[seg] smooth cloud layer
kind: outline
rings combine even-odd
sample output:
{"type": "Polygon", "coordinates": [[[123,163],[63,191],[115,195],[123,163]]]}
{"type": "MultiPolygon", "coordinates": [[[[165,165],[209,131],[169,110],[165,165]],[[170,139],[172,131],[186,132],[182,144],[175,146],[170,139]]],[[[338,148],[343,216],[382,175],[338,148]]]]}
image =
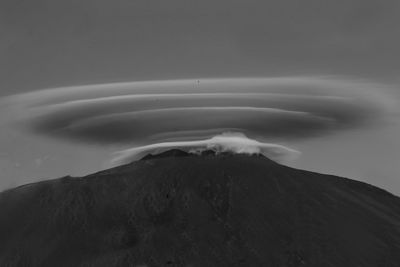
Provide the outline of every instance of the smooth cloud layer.
{"type": "Polygon", "coordinates": [[[264,141],[283,142],[301,138],[307,138],[370,124],[379,119],[390,106],[390,99],[383,94],[379,85],[334,79],[307,77],[278,77],[276,78],[246,78],[156,81],[93,85],[50,89],[6,97],[1,102],[3,120],[11,122],[26,130],[55,137],[61,137],[72,140],[105,144],[122,144],[140,146],[146,146],[152,143],[176,142],[179,147],[182,141],[204,140],[224,132],[241,132],[250,138],[264,141]]]}

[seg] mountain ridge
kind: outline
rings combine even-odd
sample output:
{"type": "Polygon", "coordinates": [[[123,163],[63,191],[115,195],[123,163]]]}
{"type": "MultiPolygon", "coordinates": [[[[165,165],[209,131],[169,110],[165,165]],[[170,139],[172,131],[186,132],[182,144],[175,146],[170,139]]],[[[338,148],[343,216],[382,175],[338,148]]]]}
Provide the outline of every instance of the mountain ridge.
{"type": "Polygon", "coordinates": [[[6,191],[0,194],[0,265],[22,266],[238,266],[397,266],[400,261],[400,199],[386,191],[358,181],[295,169],[281,165],[264,157],[241,154],[216,154],[211,156],[199,155],[188,155],[181,157],[153,157],[81,177],[64,177],[6,191]]]}
{"type": "MultiPolygon", "coordinates": [[[[207,156],[228,155],[240,155],[255,156],[266,157],[260,153],[251,153],[253,154],[245,153],[240,153],[229,151],[221,151],[210,149],[201,150],[195,151],[186,151],[179,149],[171,149],[155,154],[150,153],[146,155],[140,159],[138,160],[145,160],[161,158],[170,157],[178,157],[199,156],[207,156]]],[[[270,160],[272,159],[267,158],[270,160]]]]}

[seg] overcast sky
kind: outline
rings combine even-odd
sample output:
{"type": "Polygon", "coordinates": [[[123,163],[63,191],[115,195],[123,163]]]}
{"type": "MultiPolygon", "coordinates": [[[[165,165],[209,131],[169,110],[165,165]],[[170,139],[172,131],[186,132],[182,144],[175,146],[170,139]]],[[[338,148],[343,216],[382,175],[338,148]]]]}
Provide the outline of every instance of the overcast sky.
{"type": "MultiPolygon", "coordinates": [[[[400,2],[396,0],[335,0],[280,0],[272,1],[204,0],[200,1],[184,0],[161,1],[143,0],[134,1],[124,0],[0,0],[0,96],[39,91],[48,88],[94,84],[151,80],[262,77],[313,77],[328,76],[335,80],[362,81],[396,101],[400,96],[400,25],[400,2]]],[[[332,135],[290,142],[291,147],[302,152],[302,156],[291,166],[351,177],[374,184],[400,195],[400,125],[397,111],[393,110],[381,124],[339,132],[332,135]]],[[[3,127],[0,130],[0,189],[24,183],[71,174],[80,175],[101,169],[116,147],[110,143],[100,145],[75,143],[3,127]]]]}

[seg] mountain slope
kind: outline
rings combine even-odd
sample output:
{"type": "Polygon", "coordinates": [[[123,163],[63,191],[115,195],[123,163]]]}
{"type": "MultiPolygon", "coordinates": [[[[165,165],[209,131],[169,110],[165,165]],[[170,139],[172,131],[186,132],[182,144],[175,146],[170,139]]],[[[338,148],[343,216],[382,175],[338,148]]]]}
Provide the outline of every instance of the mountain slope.
{"type": "Polygon", "coordinates": [[[400,199],[385,191],[367,184],[343,178],[294,169],[280,165],[262,156],[205,153],[199,156],[175,151],[161,156],[148,156],[142,160],[80,178],[68,177],[27,185],[0,193],[0,266],[345,266],[400,266],[400,199]]]}

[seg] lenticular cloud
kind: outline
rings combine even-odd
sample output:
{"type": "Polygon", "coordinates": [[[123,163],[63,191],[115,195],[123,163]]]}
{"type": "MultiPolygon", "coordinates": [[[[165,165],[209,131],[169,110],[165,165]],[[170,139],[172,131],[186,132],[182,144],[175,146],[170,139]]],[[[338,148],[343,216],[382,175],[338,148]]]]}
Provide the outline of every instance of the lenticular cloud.
{"type": "Polygon", "coordinates": [[[206,150],[211,150],[218,154],[219,153],[228,152],[242,154],[247,154],[251,155],[256,154],[261,154],[279,162],[290,160],[298,156],[300,152],[281,145],[260,142],[247,138],[243,133],[223,133],[223,134],[215,136],[209,139],[189,141],[166,142],[137,147],[121,151],[115,153],[115,156],[112,161],[113,166],[127,163],[142,158],[144,155],[154,153],[156,154],[172,148],[178,148],[196,154],[206,150]]]}
{"type": "Polygon", "coordinates": [[[74,141],[95,143],[100,145],[115,144],[137,147],[144,147],[154,144],[160,146],[164,144],[180,146],[185,142],[207,140],[208,144],[225,143],[240,145],[242,152],[252,147],[251,139],[270,143],[262,149],[272,150],[271,142],[285,143],[294,140],[314,137],[363,126],[376,122],[387,109],[390,102],[380,91],[380,85],[335,79],[308,77],[278,77],[269,78],[202,79],[199,84],[196,80],[172,80],[93,85],[50,89],[6,97],[0,101],[1,120],[9,122],[25,131],[74,141]],[[240,141],[220,135],[225,132],[241,132],[249,138],[241,137],[240,141]]]}

